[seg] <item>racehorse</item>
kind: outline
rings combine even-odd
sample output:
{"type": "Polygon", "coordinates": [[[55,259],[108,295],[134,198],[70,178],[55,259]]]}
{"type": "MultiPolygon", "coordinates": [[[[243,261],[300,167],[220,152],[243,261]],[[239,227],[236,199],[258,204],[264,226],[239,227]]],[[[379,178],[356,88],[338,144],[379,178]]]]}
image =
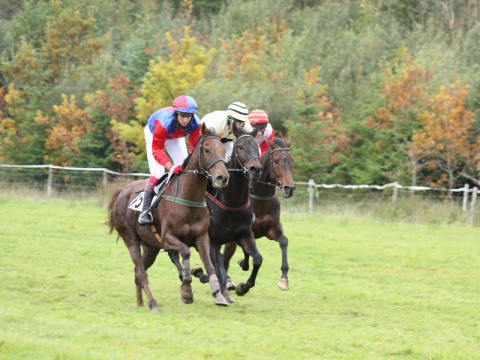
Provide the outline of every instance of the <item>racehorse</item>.
{"type": "MultiPolygon", "coordinates": [[[[287,254],[288,244],[288,240],[283,231],[283,227],[280,221],[280,215],[281,209],[280,202],[276,194],[276,186],[280,187],[285,198],[289,198],[293,196],[295,189],[295,185],[293,179],[293,170],[294,160],[290,151],[291,143],[279,138],[275,138],[274,141],[267,140],[270,147],[261,159],[262,167],[261,179],[252,181],[250,185],[250,198],[255,217],[255,221],[253,225],[253,232],[256,239],[260,238],[264,236],[279,243],[282,253],[281,277],[277,285],[281,290],[288,290],[289,286],[288,273],[289,267],[287,254]]],[[[228,270],[230,260],[236,249],[236,243],[231,242],[226,244],[223,253],[225,269],[228,270]]],[[[249,270],[249,255],[244,252],[244,259],[237,261],[244,271],[249,270]]],[[[227,276],[227,286],[231,289],[235,288],[235,284],[227,276]]]]}
{"type": "MultiPolygon", "coordinates": [[[[257,248],[254,235],[252,230],[253,216],[248,190],[249,181],[261,178],[261,164],[259,158],[259,147],[254,139],[257,129],[250,134],[233,126],[233,132],[236,137],[236,141],[233,148],[232,154],[227,165],[230,177],[228,186],[221,188],[207,188],[207,195],[206,200],[212,212],[210,224],[208,232],[212,246],[211,260],[216,264],[216,268],[222,290],[228,302],[234,302],[226,287],[226,273],[221,252],[222,245],[232,241],[239,245],[245,253],[253,258],[253,268],[251,274],[246,283],[239,284],[235,289],[237,295],[242,296],[255,286],[255,281],[262,262],[262,257],[257,248]]],[[[194,272],[195,276],[199,277],[202,282],[201,272],[194,272]]]]}
{"type": "Polygon", "coordinates": [[[144,188],[146,180],[132,182],[124,188],[115,192],[108,207],[110,234],[115,228],[127,247],[135,267],[135,280],[138,306],[143,306],[142,289],[148,298],[150,309],[155,312],[162,311],[151,292],[146,271],[154,262],[160,250],[179,253],[182,258],[182,274],[181,297],[184,303],[193,303],[192,280],[190,268],[190,247],[195,247],[207,272],[212,293],[215,298],[214,304],[224,306],[229,305],[222,293],[213,263],[210,257],[210,244],[208,234],[210,216],[205,200],[205,192],[210,179],[213,187],[222,188],[228,184],[229,175],[224,162],[225,148],[214,130],[209,130],[202,124],[202,135],[191,153],[184,162],[184,169],[180,175],[173,176],[163,193],[157,207],[152,209],[154,224],[150,226],[139,226],[138,221],[139,212],[130,209],[129,205],[144,188]]]}

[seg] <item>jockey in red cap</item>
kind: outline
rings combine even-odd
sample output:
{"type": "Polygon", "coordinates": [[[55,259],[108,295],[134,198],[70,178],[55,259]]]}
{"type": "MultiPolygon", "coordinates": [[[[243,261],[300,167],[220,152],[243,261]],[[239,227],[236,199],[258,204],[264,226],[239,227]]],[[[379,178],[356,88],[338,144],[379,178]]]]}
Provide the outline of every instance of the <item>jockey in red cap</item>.
{"type": "Polygon", "coordinates": [[[153,224],[153,219],[149,210],[154,193],[154,188],[157,184],[160,177],[164,174],[166,169],[178,175],[183,169],[181,165],[190,152],[192,152],[197,141],[201,134],[200,130],[200,121],[197,115],[197,103],[193,98],[187,95],[181,95],[174,100],[172,106],[163,108],[156,111],[151,115],[145,128],[146,152],[151,176],[147,182],[145,188],[142,212],[138,220],[140,225],[153,224]],[[189,134],[189,152],[187,148],[184,138],[189,134]]]}
{"type": "Polygon", "coordinates": [[[249,117],[249,121],[253,128],[257,128],[258,132],[255,141],[260,145],[260,154],[262,157],[267,150],[268,150],[269,146],[266,140],[271,140],[272,142],[275,138],[275,133],[269,121],[268,115],[264,110],[257,109],[250,112],[249,117]]]}

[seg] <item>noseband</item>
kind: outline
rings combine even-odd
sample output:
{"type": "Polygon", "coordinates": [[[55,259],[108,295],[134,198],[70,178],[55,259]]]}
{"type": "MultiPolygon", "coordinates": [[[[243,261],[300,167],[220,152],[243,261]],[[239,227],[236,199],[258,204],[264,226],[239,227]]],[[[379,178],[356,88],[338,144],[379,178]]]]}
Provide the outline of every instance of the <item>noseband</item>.
{"type": "Polygon", "coordinates": [[[211,178],[212,176],[209,171],[215,164],[219,162],[225,160],[223,158],[219,158],[215,159],[208,165],[206,170],[204,170],[201,163],[202,151],[203,144],[206,140],[213,139],[219,139],[219,137],[217,136],[210,136],[203,138],[200,142],[200,152],[198,158],[198,166],[200,170],[182,170],[182,173],[189,172],[193,173],[195,175],[202,175],[206,177],[207,178],[211,178]]]}
{"type": "Polygon", "coordinates": [[[243,138],[247,138],[249,137],[253,139],[253,136],[249,135],[240,135],[242,136],[238,137],[236,142],[235,143],[234,147],[235,159],[235,163],[239,162],[241,168],[228,169],[228,171],[232,171],[243,172],[246,176],[249,170],[244,165],[247,161],[251,159],[255,160],[259,160],[259,156],[251,156],[243,160],[238,151],[238,141],[243,138]]]}
{"type": "MultiPolygon", "coordinates": [[[[272,150],[269,155],[269,170],[272,169],[273,169],[273,158],[272,156],[275,151],[290,151],[290,148],[278,148],[272,150]]],[[[277,182],[264,182],[260,180],[255,180],[259,183],[274,187],[278,186],[282,189],[283,185],[280,181],[277,180],[277,182]]]]}

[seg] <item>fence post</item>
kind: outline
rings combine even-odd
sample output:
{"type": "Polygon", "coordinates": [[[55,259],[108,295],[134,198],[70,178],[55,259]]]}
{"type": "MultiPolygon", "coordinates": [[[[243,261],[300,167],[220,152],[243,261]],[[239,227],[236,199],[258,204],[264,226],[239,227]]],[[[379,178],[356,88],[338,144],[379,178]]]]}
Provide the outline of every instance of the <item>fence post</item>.
{"type": "Polygon", "coordinates": [[[392,199],[392,204],[395,204],[397,200],[398,194],[398,190],[397,186],[398,182],[394,182],[393,192],[392,199]]]}
{"type": "Polygon", "coordinates": [[[104,169],[103,174],[103,188],[106,189],[108,182],[108,174],[106,170],[107,169],[104,169]]]}
{"type": "Polygon", "coordinates": [[[53,169],[51,164],[49,167],[49,171],[47,187],[47,197],[50,197],[51,195],[52,190],[53,174],[53,169]]]}
{"type": "Polygon", "coordinates": [[[472,193],[471,203],[470,210],[470,224],[473,225],[474,223],[474,219],[475,209],[477,197],[477,187],[474,187],[472,193]]]}
{"type": "Polygon", "coordinates": [[[315,183],[313,179],[310,179],[308,183],[309,202],[309,213],[312,214],[313,214],[314,210],[313,203],[315,192],[315,183]]]}
{"type": "Polygon", "coordinates": [[[469,184],[465,184],[464,189],[463,195],[462,210],[463,212],[467,212],[468,197],[469,191],[469,184]]]}

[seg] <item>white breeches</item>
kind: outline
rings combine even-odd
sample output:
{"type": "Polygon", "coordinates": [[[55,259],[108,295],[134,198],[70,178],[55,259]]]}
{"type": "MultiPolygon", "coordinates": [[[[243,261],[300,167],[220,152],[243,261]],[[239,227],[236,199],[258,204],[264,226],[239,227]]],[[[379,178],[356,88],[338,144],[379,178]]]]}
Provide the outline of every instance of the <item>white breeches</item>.
{"type": "MultiPolygon", "coordinates": [[[[181,165],[185,159],[188,155],[187,145],[184,137],[181,138],[166,140],[165,144],[165,148],[166,152],[170,158],[173,165],[181,165]]],[[[144,130],[146,145],[146,150],[150,173],[155,177],[160,178],[165,172],[165,167],[156,161],[153,155],[152,149],[153,135],[149,129],[147,125],[144,130]]]]}

